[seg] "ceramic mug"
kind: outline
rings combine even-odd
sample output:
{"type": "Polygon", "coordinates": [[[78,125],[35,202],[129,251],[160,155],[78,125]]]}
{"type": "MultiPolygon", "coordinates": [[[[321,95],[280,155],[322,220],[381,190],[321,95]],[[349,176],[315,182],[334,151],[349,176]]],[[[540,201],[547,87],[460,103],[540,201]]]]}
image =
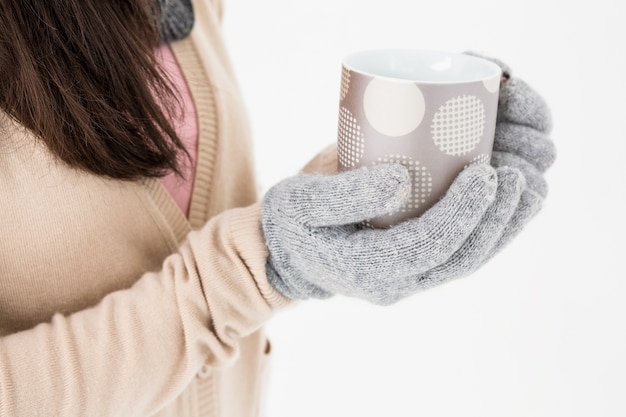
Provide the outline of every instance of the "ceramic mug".
{"type": "Polygon", "coordinates": [[[412,181],[411,196],[404,206],[397,211],[369,220],[366,224],[372,227],[387,227],[409,218],[419,216],[437,202],[445,193],[457,175],[468,165],[478,163],[489,163],[493,146],[500,82],[502,75],[500,67],[490,61],[473,56],[439,51],[415,50],[372,50],[354,53],[344,58],[342,71],[337,149],[338,170],[342,171],[382,163],[400,163],[408,168],[412,181]]]}

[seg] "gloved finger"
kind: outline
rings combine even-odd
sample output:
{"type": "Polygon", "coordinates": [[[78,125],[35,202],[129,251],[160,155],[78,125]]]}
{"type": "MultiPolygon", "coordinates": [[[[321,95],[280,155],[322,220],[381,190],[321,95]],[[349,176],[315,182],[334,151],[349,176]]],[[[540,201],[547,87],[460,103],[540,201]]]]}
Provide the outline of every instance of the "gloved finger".
{"type": "Polygon", "coordinates": [[[513,78],[501,84],[499,96],[498,113],[498,121],[506,121],[523,125],[530,127],[545,133],[549,133],[552,128],[552,120],[551,113],[547,104],[543,98],[525,82],[517,78],[513,78]]]}
{"type": "Polygon", "coordinates": [[[414,285],[420,289],[430,288],[450,279],[461,277],[475,271],[484,261],[501,238],[511,219],[518,208],[526,182],[524,177],[519,170],[508,167],[497,168],[498,178],[498,187],[494,203],[489,207],[472,233],[459,249],[444,263],[423,274],[414,285]]]}
{"type": "Polygon", "coordinates": [[[278,210],[275,214],[289,217],[299,223],[313,228],[354,223],[373,217],[389,213],[401,207],[410,193],[410,177],[407,169],[399,164],[382,164],[339,173],[335,175],[299,175],[286,180],[270,190],[266,199],[269,206],[278,210]]]}
{"type": "Polygon", "coordinates": [[[545,198],[548,191],[548,185],[542,173],[533,165],[525,159],[517,155],[506,152],[499,152],[493,151],[491,159],[491,165],[497,168],[503,166],[507,166],[519,169],[525,177],[527,187],[545,198]]]}
{"type": "Polygon", "coordinates": [[[541,209],[543,202],[543,198],[538,194],[528,188],[523,191],[518,207],[509,221],[502,234],[494,246],[484,260],[484,263],[490,259],[513,239],[541,209]]]}
{"type": "Polygon", "coordinates": [[[341,249],[351,254],[353,258],[368,260],[361,263],[363,267],[356,266],[355,276],[371,275],[374,270],[381,280],[393,280],[401,276],[407,276],[424,272],[448,259],[465,241],[494,200],[497,186],[497,178],[495,170],[487,165],[476,165],[467,168],[459,174],[443,198],[420,217],[407,220],[388,229],[367,229],[345,236],[345,242],[341,242],[341,249]]]}
{"type": "Polygon", "coordinates": [[[408,220],[389,229],[368,229],[347,235],[346,241],[337,247],[338,252],[343,251],[351,254],[354,259],[363,259],[363,262],[354,262],[349,275],[339,278],[346,281],[337,283],[354,295],[380,305],[388,305],[417,291],[418,286],[414,277],[443,263],[456,252],[467,239],[494,200],[498,182],[495,170],[487,165],[469,166],[459,175],[443,198],[420,218],[408,220]]]}
{"type": "Polygon", "coordinates": [[[496,126],[493,150],[518,155],[534,165],[539,171],[544,172],[553,164],[556,156],[556,151],[553,142],[543,133],[527,126],[506,122],[500,122],[496,126]]]}

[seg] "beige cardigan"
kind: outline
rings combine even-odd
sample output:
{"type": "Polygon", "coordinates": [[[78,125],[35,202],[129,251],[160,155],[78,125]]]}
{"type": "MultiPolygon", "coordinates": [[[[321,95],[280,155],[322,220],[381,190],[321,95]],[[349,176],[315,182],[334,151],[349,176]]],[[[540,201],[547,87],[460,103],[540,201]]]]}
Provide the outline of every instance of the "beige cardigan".
{"type": "Polygon", "coordinates": [[[189,38],[171,45],[188,82],[197,108],[200,134],[197,172],[188,221],[156,179],[136,183],[111,180],[72,169],[55,159],[29,132],[0,113],[0,354],[0,416],[178,416],[220,416],[245,417],[258,415],[262,375],[269,346],[259,329],[277,307],[288,304],[266,281],[264,265],[267,257],[256,199],[248,125],[219,31],[220,0],[195,0],[196,24],[189,38]]]}

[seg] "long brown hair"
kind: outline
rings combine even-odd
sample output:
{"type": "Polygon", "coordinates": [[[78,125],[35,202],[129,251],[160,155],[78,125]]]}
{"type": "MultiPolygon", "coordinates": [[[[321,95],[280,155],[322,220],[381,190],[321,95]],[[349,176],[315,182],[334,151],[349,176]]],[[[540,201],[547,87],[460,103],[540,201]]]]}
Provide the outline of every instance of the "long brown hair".
{"type": "Polygon", "coordinates": [[[179,107],[175,91],[155,59],[154,52],[159,44],[159,13],[157,0],[0,0],[0,109],[30,130],[59,158],[71,166],[109,177],[121,179],[135,179],[143,177],[159,177],[172,170],[180,175],[181,167],[188,155],[170,123],[179,107]]]}

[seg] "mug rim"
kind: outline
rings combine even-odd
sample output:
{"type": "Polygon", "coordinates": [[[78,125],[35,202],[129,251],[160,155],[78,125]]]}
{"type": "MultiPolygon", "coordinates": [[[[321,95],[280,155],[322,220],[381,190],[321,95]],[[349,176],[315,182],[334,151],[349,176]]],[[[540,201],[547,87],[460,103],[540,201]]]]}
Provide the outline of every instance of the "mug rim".
{"type": "Polygon", "coordinates": [[[381,78],[396,82],[412,82],[424,84],[459,84],[491,80],[502,75],[502,69],[492,61],[471,55],[437,50],[413,49],[371,49],[354,52],[346,56],[341,63],[344,68],[353,72],[375,78],[381,78]],[[382,63],[391,66],[396,65],[395,68],[381,68],[381,58],[388,60],[382,63]],[[459,72],[463,67],[467,70],[470,65],[472,70],[463,75],[459,72]],[[429,71],[428,75],[418,76],[418,70],[425,74],[429,71]],[[389,63],[393,59],[396,63],[389,63]],[[454,71],[449,71],[454,66],[454,71]]]}

